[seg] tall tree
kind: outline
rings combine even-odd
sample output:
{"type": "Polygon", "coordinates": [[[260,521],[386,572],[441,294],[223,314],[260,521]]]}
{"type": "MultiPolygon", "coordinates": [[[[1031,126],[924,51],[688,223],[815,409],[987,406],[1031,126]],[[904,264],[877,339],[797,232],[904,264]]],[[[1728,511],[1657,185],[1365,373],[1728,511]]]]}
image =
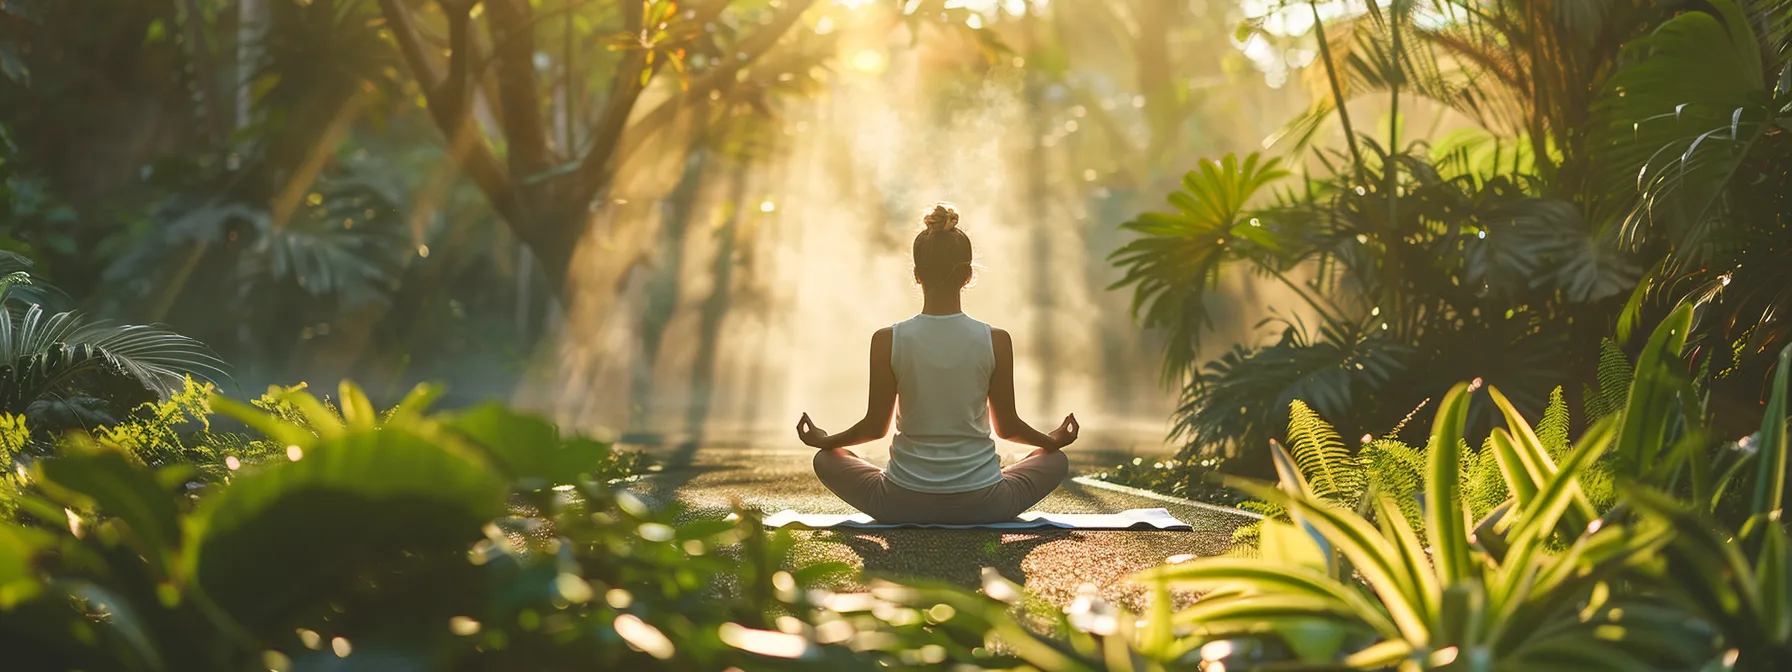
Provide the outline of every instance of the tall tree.
{"type": "MultiPolygon", "coordinates": [[[[774,0],[764,21],[744,30],[721,50],[714,49],[719,20],[732,3],[728,0],[712,0],[687,9],[672,0],[631,0],[620,3],[619,25],[608,46],[621,54],[610,74],[607,93],[588,115],[567,122],[578,125],[581,147],[555,146],[543,108],[544,89],[538,81],[536,31],[547,14],[537,15],[529,0],[378,0],[392,32],[421,89],[432,119],[448,139],[451,157],[538,260],[558,292],[567,282],[574,254],[587,229],[594,202],[612,186],[618,166],[654,132],[671,125],[685,105],[717,95],[777,44],[815,0],[774,0]],[[643,93],[668,65],[685,79],[676,93],[643,114],[635,113],[643,93]],[[419,13],[426,4],[438,7],[446,22],[446,53],[425,31],[419,13]],[[489,110],[499,136],[494,143],[473,118],[474,99],[489,110]],[[691,47],[702,47],[716,55],[700,59],[687,58],[691,47]],[[485,85],[488,66],[495,75],[496,86],[485,85]],[[483,23],[487,33],[479,35],[476,24],[483,23]]],[[[573,11],[584,5],[575,2],[555,11],[573,11]]]]}

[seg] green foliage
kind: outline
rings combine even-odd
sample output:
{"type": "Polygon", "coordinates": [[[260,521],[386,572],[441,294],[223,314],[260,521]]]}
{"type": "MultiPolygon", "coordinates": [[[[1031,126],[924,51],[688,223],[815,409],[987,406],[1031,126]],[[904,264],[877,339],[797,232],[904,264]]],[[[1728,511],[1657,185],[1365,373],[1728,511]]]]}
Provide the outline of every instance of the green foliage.
{"type": "MultiPolygon", "coordinates": [[[[10,521],[15,519],[17,505],[25,490],[25,479],[16,469],[17,462],[31,442],[31,434],[23,416],[0,413],[0,469],[5,470],[0,475],[0,521],[10,521]]],[[[4,602],[4,596],[0,596],[0,602],[4,602]]]]}
{"type": "MultiPolygon", "coordinates": [[[[1565,372],[1592,370],[1589,332],[1600,327],[1584,311],[1629,289],[1629,261],[1603,253],[1587,223],[1571,202],[1541,196],[1538,181],[1527,175],[1446,174],[1416,145],[1395,152],[1362,138],[1368,160],[1346,171],[1341,156],[1320,152],[1317,158],[1331,173],[1289,189],[1271,202],[1240,211],[1208,206],[1251,234],[1213,233],[1210,227],[1156,225],[1163,215],[1142,216],[1134,230],[1146,235],[1112,257],[1125,270],[1136,300],[1162,304],[1177,296],[1191,308],[1205,305],[1227,265],[1279,282],[1298,297],[1290,327],[1273,345],[1246,344],[1201,365],[1192,359],[1204,319],[1144,321],[1167,330],[1165,365],[1185,383],[1174,430],[1191,455],[1232,451],[1244,473],[1267,473],[1259,448],[1285,424],[1284,409],[1298,398],[1326,417],[1347,419],[1344,436],[1390,425],[1422,399],[1438,397],[1452,381],[1477,377],[1524,394],[1516,400],[1527,412],[1540,412],[1547,402],[1542,393],[1573,378],[1565,372]],[[1199,273],[1144,255],[1143,250],[1204,260],[1199,273]],[[1209,246],[1213,250],[1189,257],[1188,245],[1209,246]],[[1307,315],[1318,319],[1316,328],[1301,327],[1307,315]]],[[[1470,416],[1471,435],[1483,435],[1494,419],[1491,409],[1479,403],[1470,416]]],[[[1179,201],[1206,196],[1191,189],[1179,201]]]]}
{"type": "Polygon", "coordinates": [[[1478,450],[1470,450],[1465,447],[1461,448],[1459,476],[1462,500],[1470,519],[1480,521],[1512,498],[1491,438],[1478,450]]]}
{"type": "MultiPolygon", "coordinates": [[[[511,475],[588,447],[555,445],[540,419],[489,409],[455,416],[423,415],[427,390],[380,418],[345,384],[340,415],[304,392],[285,392],[277,402],[307,417],[304,427],[246,405],[213,398],[212,405],[288,444],[282,458],[244,466],[194,502],[170,489],[189,467],[148,468],[105,441],[72,441],[64,458],[37,463],[25,511],[42,518],[38,525],[0,524],[0,640],[17,669],[241,669],[250,665],[304,670],[349,647],[367,664],[519,669],[865,668],[911,648],[857,641],[856,628],[899,627],[903,614],[849,617],[820,610],[808,588],[839,580],[843,568],[835,563],[784,569],[792,537],[762,534],[756,517],[680,522],[676,509],[650,510],[633,496],[588,479],[553,489],[511,475]],[[823,644],[809,625],[798,635],[772,629],[786,617],[817,624],[822,615],[845,624],[821,631],[841,634],[823,644]],[[465,437],[539,437],[496,452],[465,437]],[[106,609],[108,619],[92,620],[76,605],[106,609]]],[[[915,629],[914,639],[951,640],[915,629]]]]}
{"type": "Polygon", "coordinates": [[[1212,325],[1206,298],[1220,280],[1220,270],[1229,262],[1280,253],[1281,242],[1263,230],[1260,221],[1249,216],[1248,206],[1267,186],[1289,174],[1276,159],[1263,160],[1256,152],[1242,158],[1230,154],[1216,161],[1203,161],[1183,177],[1181,189],[1166,198],[1176,213],[1147,213],[1121,226],[1142,236],[1111,255],[1110,259],[1127,272],[1113,287],[1134,286],[1133,310],[1146,326],[1166,328],[1172,343],[1166,350],[1165,377],[1178,378],[1193,361],[1181,353],[1192,353],[1198,347],[1201,330],[1212,325]]]}
{"type": "Polygon", "coordinates": [[[1792,664],[1792,567],[1788,562],[1788,534],[1780,519],[1783,510],[1787,455],[1792,448],[1787,439],[1787,399],[1792,393],[1792,345],[1782,350],[1761,432],[1751,437],[1759,467],[1753,496],[1739,529],[1720,520],[1701,500],[1679,501],[1654,488],[1628,487],[1623,495],[1651,518],[1664,524],[1673,531],[1672,540],[1661,552],[1666,562],[1649,576],[1657,587],[1682,593],[1695,613],[1716,626],[1729,650],[1724,659],[1733,670],[1778,670],[1792,664]]]}
{"type": "Polygon", "coordinates": [[[0,368],[0,403],[7,412],[32,414],[41,429],[56,430],[116,423],[134,408],[180,389],[189,374],[222,374],[221,364],[202,343],[157,326],[115,325],[101,321],[89,321],[78,313],[68,312],[47,315],[41,305],[31,304],[16,320],[8,310],[0,321],[0,368]]]}
{"type": "MultiPolygon", "coordinates": [[[[1462,655],[1492,668],[1559,669],[1685,669],[1717,655],[1695,628],[1641,596],[1613,594],[1609,580],[1644,564],[1670,537],[1661,525],[1583,527],[1565,542],[1571,551],[1557,553],[1546,548],[1570,506],[1578,473],[1613,444],[1615,421],[1598,423],[1553,474],[1530,483],[1536,495],[1516,509],[1497,546],[1472,538],[1467,528],[1456,451],[1437,448],[1460,445],[1469,392],[1466,384],[1445,397],[1432,430],[1427,472],[1451,476],[1427,479],[1427,523],[1421,531],[1385,496],[1372,501],[1374,520],[1325,503],[1301,482],[1283,477],[1280,490],[1239,481],[1239,486],[1288,508],[1295,524],[1265,523],[1263,556],[1248,561],[1207,560],[1153,570],[1140,577],[1149,582],[1215,591],[1175,618],[1179,622],[1200,623],[1207,638],[1248,638],[1266,630],[1287,643],[1307,665],[1343,664],[1363,669],[1447,667],[1462,655]],[[1605,627],[1621,618],[1624,628],[1605,627]]],[[[1280,462],[1293,459],[1275,448],[1280,462]]]]}
{"type": "Polygon", "coordinates": [[[1758,403],[1776,353],[1792,335],[1784,320],[1772,319],[1792,307],[1792,267],[1784,262],[1792,247],[1792,228],[1786,224],[1792,205],[1792,148],[1784,129],[1792,119],[1792,54],[1785,47],[1792,20],[1782,1],[1716,0],[1675,14],[1624,47],[1626,57],[1596,98],[1590,141],[1602,158],[1590,176],[1600,197],[1593,202],[1600,221],[1629,249],[1672,249],[1653,266],[1619,323],[1621,338],[1659,306],[1676,306],[1688,300],[1705,304],[1687,340],[1700,346],[1713,377],[1712,393],[1743,403],[1758,403]]]}
{"type": "Polygon", "coordinates": [[[1347,448],[1335,430],[1301,401],[1291,402],[1288,434],[1290,442],[1289,452],[1316,497],[1349,507],[1353,506],[1366,492],[1365,464],[1347,448]]]}
{"type": "Polygon", "coordinates": [[[1627,406],[1629,389],[1635,374],[1627,357],[1613,340],[1603,338],[1596,373],[1597,388],[1583,387],[1583,399],[1587,421],[1592,422],[1615,413],[1627,406]]]}
{"type": "Polygon", "coordinates": [[[146,403],[117,424],[103,425],[90,429],[93,440],[117,449],[148,467],[168,467],[182,465],[195,469],[197,478],[206,482],[222,481],[229,475],[226,458],[235,458],[241,463],[258,463],[271,457],[284,458],[284,447],[232,433],[214,431],[210,423],[212,411],[210,400],[216,395],[215,385],[189,378],[180,392],[170,395],[165,401],[146,403]]]}
{"type": "MultiPolygon", "coordinates": [[[[1569,436],[1571,420],[1561,386],[1551,391],[1549,402],[1537,427],[1537,435],[1551,458],[1559,460],[1565,455],[1570,447],[1569,436]]],[[[1589,422],[1600,419],[1589,414],[1587,418],[1589,422]]]]}

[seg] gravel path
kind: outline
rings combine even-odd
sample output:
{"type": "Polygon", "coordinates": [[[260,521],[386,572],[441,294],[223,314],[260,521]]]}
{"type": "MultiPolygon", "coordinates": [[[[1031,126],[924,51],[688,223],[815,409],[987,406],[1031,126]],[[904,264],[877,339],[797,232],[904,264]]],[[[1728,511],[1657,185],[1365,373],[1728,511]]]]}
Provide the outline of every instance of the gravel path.
{"type": "MultiPolygon", "coordinates": [[[[1013,532],[944,530],[797,531],[796,561],[823,559],[848,562],[871,576],[933,579],[975,588],[983,567],[992,567],[1023,586],[1042,603],[1058,609],[1070,603],[1084,584],[1092,584],[1103,598],[1142,610],[1143,589],[1126,583],[1123,578],[1177,555],[1211,556],[1227,552],[1233,530],[1248,519],[1222,510],[1068,481],[1034,509],[1059,512],[1111,512],[1134,508],[1165,508],[1195,529],[1188,532],[1095,531],[1062,530],[1013,532]]],[[[809,471],[813,449],[755,444],[708,443],[699,450],[679,449],[653,451],[665,469],[641,483],[640,491],[654,499],[678,498],[698,516],[725,516],[736,499],[768,513],[787,508],[806,512],[849,513],[853,510],[828,492],[809,471]]],[[[1088,451],[1072,446],[1072,477],[1150,452],[1097,444],[1088,451]]],[[[872,443],[854,451],[878,464],[887,459],[887,452],[872,443]]],[[[1027,453],[1016,445],[1001,448],[1005,465],[1027,453]]]]}

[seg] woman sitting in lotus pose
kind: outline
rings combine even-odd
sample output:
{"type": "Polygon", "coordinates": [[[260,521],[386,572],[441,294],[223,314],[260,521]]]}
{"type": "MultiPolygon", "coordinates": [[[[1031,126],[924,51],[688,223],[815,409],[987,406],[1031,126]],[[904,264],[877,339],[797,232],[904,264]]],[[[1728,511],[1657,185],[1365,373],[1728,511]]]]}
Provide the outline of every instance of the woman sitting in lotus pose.
{"type": "Polygon", "coordinates": [[[981,524],[1011,520],[1047,496],[1068,474],[1068,459],[1060,450],[1075,441],[1080,428],[1073,413],[1049,434],[1039,432],[1020,419],[1015,410],[1012,340],[1008,333],[968,317],[961,310],[960,293],[972,277],[972,245],[967,235],[957,228],[958,212],[942,203],[924,217],[926,227],[913,241],[914,276],[925,292],[921,315],[877,331],[871,339],[869,400],[865,417],[845,432],[829,435],[803,414],[796,427],[800,440],[817,449],[813,468],[823,484],[844,501],[883,523],[981,524]],[[881,439],[888,432],[894,409],[897,427],[886,472],[844,448],[881,439]],[[997,437],[1039,448],[1017,462],[1003,469],[990,434],[992,422],[997,437]]]}

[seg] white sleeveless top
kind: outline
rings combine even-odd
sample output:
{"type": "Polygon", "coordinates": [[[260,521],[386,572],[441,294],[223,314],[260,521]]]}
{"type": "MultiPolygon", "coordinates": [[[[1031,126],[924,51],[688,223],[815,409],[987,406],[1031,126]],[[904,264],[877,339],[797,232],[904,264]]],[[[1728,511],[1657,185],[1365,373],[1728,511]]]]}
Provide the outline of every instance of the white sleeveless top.
{"type": "Polygon", "coordinates": [[[990,326],[960,313],[949,315],[919,315],[893,326],[891,362],[897,385],[898,401],[896,428],[886,476],[899,487],[922,493],[955,493],[981,489],[998,483],[1003,478],[988,415],[988,387],[995,363],[990,326]]]}

